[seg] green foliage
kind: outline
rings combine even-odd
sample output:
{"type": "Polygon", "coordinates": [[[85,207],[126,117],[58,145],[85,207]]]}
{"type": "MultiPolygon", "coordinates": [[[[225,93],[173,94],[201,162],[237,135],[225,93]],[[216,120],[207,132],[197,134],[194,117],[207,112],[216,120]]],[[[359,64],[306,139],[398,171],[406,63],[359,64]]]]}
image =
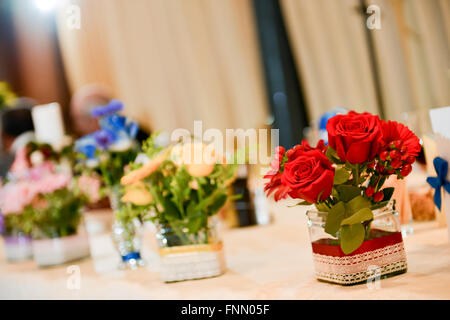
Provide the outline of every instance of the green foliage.
{"type": "Polygon", "coordinates": [[[81,210],[87,199],[80,194],[74,192],[68,188],[64,188],[55,191],[49,194],[40,195],[40,200],[47,202],[43,208],[38,209],[28,206],[23,213],[26,220],[23,225],[25,233],[31,233],[36,238],[52,238],[68,236],[76,233],[81,219],[81,210]]]}
{"type": "Polygon", "coordinates": [[[347,202],[360,195],[361,195],[361,190],[359,187],[351,185],[339,185],[334,188],[338,191],[339,199],[345,202],[347,202]]]}
{"type": "Polygon", "coordinates": [[[365,229],[363,225],[359,223],[348,225],[342,226],[340,231],[341,241],[341,247],[342,251],[346,254],[350,254],[358,248],[360,247],[364,240],[365,234],[365,229]]]}
{"type": "Polygon", "coordinates": [[[350,177],[350,173],[344,168],[342,167],[338,167],[335,172],[334,175],[334,179],[333,184],[342,184],[347,182],[350,177]]]}
{"type": "Polygon", "coordinates": [[[10,107],[16,96],[11,90],[7,82],[1,81],[0,82],[0,111],[9,107],[10,107]]]}
{"type": "Polygon", "coordinates": [[[332,148],[328,146],[326,151],[326,155],[329,160],[334,163],[339,164],[343,164],[344,162],[339,159],[339,156],[338,156],[336,151],[332,148]]]}
{"type": "Polygon", "coordinates": [[[331,235],[335,236],[336,234],[339,230],[341,226],[341,221],[346,218],[345,217],[345,207],[344,202],[341,201],[334,205],[328,213],[325,226],[325,231],[331,235]]]}
{"type": "MultiPolygon", "coordinates": [[[[203,177],[194,177],[190,175],[184,165],[177,166],[172,160],[166,159],[161,164],[158,169],[142,180],[152,196],[152,202],[146,206],[138,208],[132,206],[131,209],[139,210],[146,213],[143,219],[152,221],[163,226],[172,232],[177,239],[172,243],[192,244],[202,241],[208,241],[208,218],[216,214],[225,204],[228,199],[229,184],[235,175],[237,165],[229,165],[215,164],[211,173],[203,177]]],[[[143,145],[143,150],[148,157],[153,157],[162,152],[161,148],[155,146],[155,135],[152,135],[143,145]]]]}
{"type": "Polygon", "coordinates": [[[143,142],[142,146],[142,150],[149,158],[153,158],[154,156],[158,154],[162,151],[163,147],[159,146],[156,145],[156,139],[160,134],[160,132],[155,132],[145,141],[143,142]]]}

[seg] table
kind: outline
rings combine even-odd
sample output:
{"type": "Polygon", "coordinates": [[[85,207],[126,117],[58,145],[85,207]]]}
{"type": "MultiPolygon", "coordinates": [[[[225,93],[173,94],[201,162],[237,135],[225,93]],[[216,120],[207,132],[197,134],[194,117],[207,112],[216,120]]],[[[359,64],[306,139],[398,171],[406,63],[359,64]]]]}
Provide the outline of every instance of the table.
{"type": "MultiPolygon", "coordinates": [[[[270,225],[224,230],[223,235],[228,269],[224,275],[214,278],[165,284],[161,281],[158,273],[159,263],[152,226],[146,226],[142,256],[147,262],[146,266],[139,269],[122,271],[117,269],[119,258],[114,249],[109,232],[101,232],[91,235],[90,240],[92,257],[62,266],[40,269],[31,261],[12,264],[5,261],[3,251],[3,243],[0,244],[0,299],[450,299],[450,245],[445,228],[438,228],[437,222],[414,223],[414,233],[405,238],[409,270],[406,274],[382,280],[379,289],[375,286],[370,287],[365,284],[347,287],[320,282],[315,279],[314,270],[304,207],[286,208],[286,202],[269,203],[274,221],[270,225]],[[71,275],[67,271],[70,265],[77,265],[81,273],[81,289],[69,289],[67,284],[71,275]]],[[[111,217],[110,213],[88,215],[88,223],[100,218],[111,217]]]]}

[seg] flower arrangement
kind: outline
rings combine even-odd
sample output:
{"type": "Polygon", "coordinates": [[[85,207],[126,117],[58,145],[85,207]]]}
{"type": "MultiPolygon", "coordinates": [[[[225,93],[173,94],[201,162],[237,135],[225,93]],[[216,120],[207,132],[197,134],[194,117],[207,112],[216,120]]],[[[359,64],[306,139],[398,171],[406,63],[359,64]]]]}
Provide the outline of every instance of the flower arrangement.
{"type": "Polygon", "coordinates": [[[111,100],[109,104],[104,106],[100,106],[93,109],[91,113],[93,117],[98,118],[101,129],[95,132],[81,138],[75,142],[75,149],[78,154],[78,161],[77,170],[79,170],[84,174],[93,178],[97,177],[101,179],[103,186],[109,189],[118,185],[123,174],[123,168],[135,158],[139,147],[135,139],[138,129],[138,124],[127,118],[118,114],[123,108],[122,102],[115,100],[111,100]]]}
{"type": "Polygon", "coordinates": [[[337,115],[328,120],[327,126],[329,146],[320,141],[316,147],[312,147],[305,141],[287,151],[282,147],[278,147],[276,156],[271,164],[271,170],[265,177],[268,181],[265,187],[267,195],[273,194],[276,201],[288,197],[304,200],[298,205],[309,205],[314,204],[318,211],[328,213],[325,226],[325,232],[340,239],[340,246],[344,254],[351,254],[361,246],[363,242],[371,237],[370,226],[374,218],[373,211],[387,205],[393,194],[394,188],[383,188],[383,184],[389,176],[394,175],[401,179],[409,175],[413,164],[421,149],[419,140],[414,133],[401,123],[380,120],[378,116],[367,113],[357,113],[352,111],[345,115],[337,115]]]}
{"type": "Polygon", "coordinates": [[[4,221],[4,230],[6,235],[13,235],[17,233],[32,234],[34,238],[49,238],[62,237],[76,233],[81,216],[80,208],[85,204],[85,198],[74,185],[72,177],[71,167],[62,162],[57,162],[38,156],[32,156],[36,151],[29,153],[34,147],[30,144],[18,152],[9,174],[7,183],[0,188],[0,208],[4,221]]]}
{"type": "Polygon", "coordinates": [[[16,96],[10,89],[8,83],[3,81],[0,81],[0,111],[9,107],[10,107],[16,96]]]}
{"type": "Polygon", "coordinates": [[[216,214],[228,199],[227,189],[234,178],[236,165],[220,164],[223,159],[217,155],[211,145],[206,145],[200,142],[194,142],[180,143],[164,148],[156,146],[155,141],[157,134],[153,134],[143,145],[143,151],[148,159],[142,163],[133,163],[128,173],[122,177],[121,182],[125,189],[122,200],[126,205],[122,213],[124,217],[132,217],[145,212],[145,217],[174,234],[168,246],[196,244],[206,244],[214,239],[208,239],[208,218],[216,214]],[[201,156],[201,162],[193,161],[195,152],[201,156]]]}

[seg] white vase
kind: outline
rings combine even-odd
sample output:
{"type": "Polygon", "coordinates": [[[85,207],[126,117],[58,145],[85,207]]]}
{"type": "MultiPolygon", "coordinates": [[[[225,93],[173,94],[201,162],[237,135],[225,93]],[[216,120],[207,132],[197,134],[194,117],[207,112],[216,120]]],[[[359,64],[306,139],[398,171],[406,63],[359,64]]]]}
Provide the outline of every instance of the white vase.
{"type": "Polygon", "coordinates": [[[74,235],[58,238],[33,240],[32,244],[34,260],[38,266],[42,267],[58,265],[90,256],[90,248],[87,233],[81,232],[74,235]]]}
{"type": "Polygon", "coordinates": [[[10,262],[17,262],[27,260],[32,258],[32,240],[30,236],[20,235],[16,236],[4,236],[4,246],[6,259],[10,262]]]}

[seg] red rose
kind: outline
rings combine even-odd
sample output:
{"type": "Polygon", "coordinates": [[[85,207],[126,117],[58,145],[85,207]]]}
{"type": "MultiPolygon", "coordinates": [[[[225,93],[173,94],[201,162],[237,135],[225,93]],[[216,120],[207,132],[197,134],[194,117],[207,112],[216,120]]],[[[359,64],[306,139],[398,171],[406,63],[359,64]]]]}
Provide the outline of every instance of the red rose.
{"type": "Polygon", "coordinates": [[[290,188],[289,197],[302,199],[312,203],[316,203],[320,195],[320,200],[325,200],[330,196],[332,189],[335,169],[334,168],[323,152],[318,149],[311,149],[313,150],[298,152],[296,154],[296,158],[289,159],[284,166],[284,171],[281,177],[282,184],[290,188]]]}
{"type": "Polygon", "coordinates": [[[388,149],[392,144],[395,148],[400,147],[401,159],[410,163],[413,157],[417,157],[420,152],[421,148],[420,141],[418,137],[406,126],[400,123],[393,121],[381,121],[382,141],[382,149],[388,149]],[[397,145],[402,142],[401,146],[397,145]]]}
{"type": "MultiPolygon", "coordinates": [[[[271,166],[272,170],[268,174],[264,176],[264,179],[271,179],[265,185],[264,191],[267,192],[267,196],[273,193],[275,201],[286,198],[291,191],[290,186],[283,184],[282,180],[284,165],[282,160],[286,150],[282,147],[278,147],[273,161],[271,162],[271,166]]],[[[307,141],[303,140],[301,144],[294,147],[286,152],[286,155],[289,162],[295,159],[304,152],[307,151],[317,150],[324,154],[326,147],[323,140],[320,140],[315,148],[311,147],[307,141]]]]}
{"type": "Polygon", "coordinates": [[[303,140],[301,144],[295,146],[286,153],[287,156],[289,160],[291,160],[297,158],[298,154],[305,151],[315,150],[316,149],[322,152],[326,152],[326,147],[324,141],[320,140],[315,148],[311,147],[307,141],[303,140]]]}
{"type": "Polygon", "coordinates": [[[352,111],[345,115],[337,115],[328,120],[327,125],[329,147],[335,149],[341,161],[348,161],[353,164],[357,164],[372,160],[379,151],[380,145],[381,134],[379,117],[368,113],[360,114],[352,111]]]}

